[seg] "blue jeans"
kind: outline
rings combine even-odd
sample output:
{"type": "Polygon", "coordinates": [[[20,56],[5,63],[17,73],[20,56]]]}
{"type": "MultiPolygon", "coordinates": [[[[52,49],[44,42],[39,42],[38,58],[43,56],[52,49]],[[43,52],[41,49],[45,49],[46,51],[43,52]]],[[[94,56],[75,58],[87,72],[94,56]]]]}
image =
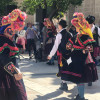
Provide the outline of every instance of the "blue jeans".
{"type": "Polygon", "coordinates": [[[81,84],[77,84],[78,92],[78,93],[81,98],[84,98],[84,83],[79,83],[81,84]]]}

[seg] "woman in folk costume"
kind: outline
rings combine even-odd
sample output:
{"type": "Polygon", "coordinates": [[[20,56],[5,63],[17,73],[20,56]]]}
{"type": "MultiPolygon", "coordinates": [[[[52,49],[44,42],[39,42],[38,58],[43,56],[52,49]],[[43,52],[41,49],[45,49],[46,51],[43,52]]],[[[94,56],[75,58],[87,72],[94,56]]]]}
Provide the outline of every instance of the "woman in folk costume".
{"type": "Polygon", "coordinates": [[[45,42],[46,42],[50,39],[48,38],[54,37],[55,34],[56,36],[56,28],[53,23],[54,22],[51,22],[49,18],[45,18],[44,20],[44,24],[47,28],[48,29],[47,32],[47,38],[45,42]]]}
{"type": "Polygon", "coordinates": [[[17,64],[15,56],[18,55],[19,51],[15,44],[13,42],[13,36],[15,35],[15,31],[17,31],[23,29],[25,22],[24,22],[26,18],[26,13],[25,13],[18,9],[13,10],[10,14],[9,12],[9,15],[3,17],[2,20],[2,27],[0,29],[0,100],[27,100],[27,99],[26,93],[24,85],[22,81],[22,75],[18,67],[18,64],[17,64]]]}
{"type": "Polygon", "coordinates": [[[67,45],[66,44],[66,48],[69,50],[70,48],[72,52],[71,55],[72,62],[69,64],[66,71],[62,71],[62,74],[65,75],[66,75],[66,80],[69,81],[76,83],[77,85],[78,90],[78,94],[74,100],[85,100],[84,95],[84,83],[93,82],[97,80],[98,80],[97,70],[95,64],[94,60],[92,56],[93,51],[93,47],[95,43],[95,39],[94,41],[93,37],[90,27],[88,23],[85,19],[83,14],[81,13],[74,13],[74,17],[71,22],[76,28],[77,32],[78,32],[77,36],[76,36],[71,39],[69,39],[69,41],[67,45]]]}
{"type": "MultiPolygon", "coordinates": [[[[47,37],[46,35],[45,46],[45,53],[48,55],[50,52],[52,48],[54,43],[54,39],[56,34],[56,28],[53,23],[52,20],[51,22],[49,18],[45,18],[44,20],[44,24],[47,28],[47,34],[46,32],[47,37]]],[[[48,65],[54,65],[54,57],[53,55],[52,59],[47,62],[48,65]]]]}

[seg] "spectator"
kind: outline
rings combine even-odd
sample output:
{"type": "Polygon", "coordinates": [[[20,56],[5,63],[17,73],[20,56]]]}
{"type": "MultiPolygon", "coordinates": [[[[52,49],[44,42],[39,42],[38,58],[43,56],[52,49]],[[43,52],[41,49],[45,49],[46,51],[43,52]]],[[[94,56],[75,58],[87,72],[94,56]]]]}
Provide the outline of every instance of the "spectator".
{"type": "Polygon", "coordinates": [[[100,66],[100,22],[99,20],[98,32],[99,37],[98,35],[98,40],[99,52],[99,56],[97,57],[98,63],[97,65],[100,66]]]}
{"type": "Polygon", "coordinates": [[[36,33],[32,27],[32,25],[33,24],[29,23],[29,27],[26,32],[27,45],[29,54],[29,58],[32,59],[32,53],[31,51],[33,48],[34,52],[35,57],[36,55],[36,48],[35,39],[34,41],[36,33]]]}
{"type": "Polygon", "coordinates": [[[17,41],[17,45],[21,45],[21,49],[20,47],[22,53],[24,53],[25,49],[26,38],[25,37],[25,30],[21,30],[18,35],[17,39],[16,43],[17,41]]]}
{"type": "Polygon", "coordinates": [[[27,23],[28,24],[24,27],[24,31],[25,29],[26,31],[29,26],[29,23],[27,23]]]}
{"type": "Polygon", "coordinates": [[[45,42],[47,37],[46,33],[47,35],[46,31],[47,33],[47,27],[45,25],[42,29],[42,50],[43,48],[42,55],[42,61],[46,61],[47,59],[47,54],[45,54],[45,44],[46,46],[45,42]]]}
{"type": "Polygon", "coordinates": [[[32,29],[33,27],[34,31],[37,31],[36,26],[35,28],[34,24],[32,24],[32,29]]]}
{"type": "MultiPolygon", "coordinates": [[[[93,54],[93,58],[97,66],[97,62],[96,57],[98,56],[99,52],[98,39],[99,35],[98,34],[98,29],[95,25],[94,22],[95,24],[95,17],[90,15],[85,19],[88,21],[88,22],[90,26],[91,30],[93,34],[93,37],[96,42],[95,46],[93,52],[94,50],[93,54]]],[[[88,86],[92,86],[92,85],[91,81],[88,85],[88,86]]]]}
{"type": "MultiPolygon", "coordinates": [[[[98,32],[99,37],[100,39],[100,22],[99,20],[98,32]]],[[[100,41],[100,40],[99,39],[99,41],[100,41]]],[[[100,44],[99,45],[100,47],[100,44]]]]}

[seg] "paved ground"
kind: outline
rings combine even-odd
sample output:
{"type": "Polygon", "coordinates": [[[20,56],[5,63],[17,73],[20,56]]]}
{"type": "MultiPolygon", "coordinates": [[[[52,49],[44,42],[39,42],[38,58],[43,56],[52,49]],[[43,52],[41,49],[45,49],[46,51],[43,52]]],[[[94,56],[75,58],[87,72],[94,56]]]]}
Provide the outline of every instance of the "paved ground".
{"type": "MultiPolygon", "coordinates": [[[[28,60],[27,55],[23,55],[25,56],[25,59],[20,61],[19,63],[21,71],[23,72],[25,85],[26,87],[28,98],[28,100],[73,100],[74,97],[77,93],[77,89],[75,84],[68,82],[68,86],[69,90],[68,92],[64,92],[60,90],[59,89],[60,79],[56,77],[57,69],[57,64],[53,65],[55,66],[49,66],[45,64],[47,63],[43,62],[40,62],[36,63],[36,62],[32,60],[28,60]]],[[[100,100],[100,80],[96,81],[98,82],[93,83],[93,86],[92,87],[88,87],[86,83],[85,87],[86,88],[85,90],[85,97],[89,100],[100,100]]],[[[98,71],[99,77],[100,75],[100,70],[99,70],[98,71]]],[[[98,66],[98,70],[99,68],[98,66]]]]}

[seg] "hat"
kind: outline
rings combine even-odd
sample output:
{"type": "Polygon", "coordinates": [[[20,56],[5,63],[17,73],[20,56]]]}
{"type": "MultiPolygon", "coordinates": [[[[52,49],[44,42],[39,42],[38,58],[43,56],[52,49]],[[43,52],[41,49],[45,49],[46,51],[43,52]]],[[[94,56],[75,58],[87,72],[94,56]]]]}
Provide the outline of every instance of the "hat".
{"type": "Polygon", "coordinates": [[[61,25],[64,29],[67,25],[67,22],[65,20],[61,19],[60,23],[59,21],[59,25],[61,25]]]}
{"type": "Polygon", "coordinates": [[[87,20],[89,24],[93,24],[95,21],[95,17],[90,15],[85,19],[87,20]]]}
{"type": "Polygon", "coordinates": [[[84,34],[89,35],[93,40],[93,35],[89,24],[85,19],[83,13],[80,13],[76,12],[75,14],[74,12],[73,19],[71,21],[72,25],[74,25],[78,30],[80,34],[84,34]]]}
{"type": "MultiPolygon", "coordinates": [[[[2,27],[0,29],[0,34],[2,34],[6,33],[12,36],[13,37],[15,34],[14,30],[15,31],[19,31],[23,29],[25,25],[25,20],[27,17],[26,13],[21,11],[22,10],[16,9],[14,10],[6,16],[3,16],[1,21],[2,25],[2,27]]],[[[8,36],[7,36],[7,37],[12,38],[8,36]]]]}

